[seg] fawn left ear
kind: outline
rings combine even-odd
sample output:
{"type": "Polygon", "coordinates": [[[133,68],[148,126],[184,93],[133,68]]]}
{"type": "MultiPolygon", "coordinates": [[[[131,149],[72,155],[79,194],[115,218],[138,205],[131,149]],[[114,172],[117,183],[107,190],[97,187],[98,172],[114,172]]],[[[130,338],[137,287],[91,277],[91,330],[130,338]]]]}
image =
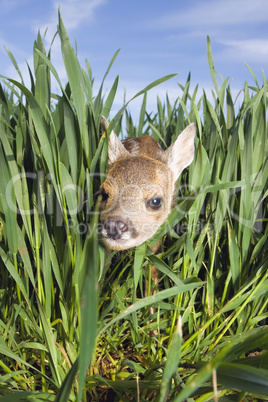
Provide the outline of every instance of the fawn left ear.
{"type": "Polygon", "coordinates": [[[161,159],[169,166],[174,175],[174,181],[176,181],[181,173],[186,167],[190,165],[193,160],[194,156],[194,139],[196,132],[196,124],[192,123],[186,127],[178,137],[174,143],[165,151],[161,159]]]}
{"type": "MultiPolygon", "coordinates": [[[[108,145],[108,166],[109,166],[117,160],[121,158],[127,157],[131,155],[129,153],[117,136],[113,130],[112,130],[109,136],[108,145]]],[[[100,126],[100,134],[103,135],[103,133],[107,131],[109,124],[105,117],[101,115],[100,126]]]]}
{"type": "Polygon", "coordinates": [[[108,144],[108,166],[109,166],[116,161],[121,158],[126,158],[130,156],[130,154],[119,139],[118,137],[113,130],[112,130],[109,137],[108,144]]]}

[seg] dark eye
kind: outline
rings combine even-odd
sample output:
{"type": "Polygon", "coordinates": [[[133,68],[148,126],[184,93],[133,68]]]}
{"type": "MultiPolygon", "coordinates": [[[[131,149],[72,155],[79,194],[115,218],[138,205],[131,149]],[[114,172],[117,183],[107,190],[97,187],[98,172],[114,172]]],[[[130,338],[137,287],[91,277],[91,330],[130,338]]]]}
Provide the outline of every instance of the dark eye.
{"type": "Polygon", "coordinates": [[[151,198],[151,199],[147,201],[147,207],[149,207],[155,210],[159,209],[159,207],[160,209],[163,203],[163,198],[161,197],[155,197],[151,198]]]}
{"type": "Polygon", "coordinates": [[[102,198],[102,202],[106,202],[108,200],[109,196],[109,194],[103,189],[105,188],[101,188],[100,190],[100,194],[102,198]]]}

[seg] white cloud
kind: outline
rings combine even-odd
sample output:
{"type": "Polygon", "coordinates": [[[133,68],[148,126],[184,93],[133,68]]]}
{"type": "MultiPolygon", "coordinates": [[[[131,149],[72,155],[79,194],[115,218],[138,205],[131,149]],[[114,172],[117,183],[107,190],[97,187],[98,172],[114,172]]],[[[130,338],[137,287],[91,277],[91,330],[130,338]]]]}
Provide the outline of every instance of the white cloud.
{"type": "Polygon", "coordinates": [[[165,29],[167,33],[167,39],[172,43],[187,43],[189,48],[198,42],[202,37],[204,41],[207,34],[211,37],[212,50],[214,59],[217,64],[221,61],[225,65],[229,65],[229,71],[231,63],[239,61],[242,67],[243,60],[244,61],[254,66],[259,63],[263,67],[267,66],[268,42],[266,31],[268,30],[263,26],[268,23],[268,0],[206,0],[202,1],[194,0],[188,3],[179,11],[173,10],[172,14],[168,12],[156,21],[151,21],[148,29],[165,29]]]}
{"type": "MultiPolygon", "coordinates": [[[[78,27],[82,22],[87,22],[93,18],[95,9],[102,5],[106,3],[106,0],[67,0],[62,2],[60,7],[62,16],[64,21],[67,29],[74,29],[78,27]]],[[[54,2],[54,5],[53,16],[58,6],[57,2],[54,2]]]]}
{"type": "Polygon", "coordinates": [[[268,39],[264,39],[260,38],[260,39],[236,40],[224,40],[219,42],[227,46],[227,50],[222,53],[221,57],[226,57],[226,55],[232,57],[232,59],[243,60],[247,62],[252,62],[256,63],[262,62],[267,65],[268,43],[268,39]]]}
{"type": "Polygon", "coordinates": [[[208,1],[190,2],[188,4],[188,8],[179,11],[164,15],[157,21],[151,21],[151,24],[147,24],[150,28],[154,27],[161,28],[174,28],[187,27],[193,31],[203,26],[208,31],[210,27],[222,27],[222,26],[261,22],[266,22],[268,19],[268,4],[267,0],[217,0],[219,1],[209,0],[208,1]]]}
{"type": "MultiPolygon", "coordinates": [[[[58,20],[58,10],[60,5],[60,13],[66,29],[68,33],[78,28],[83,24],[93,20],[95,15],[96,9],[107,2],[107,0],[62,0],[60,3],[59,0],[53,0],[51,9],[47,21],[41,23],[41,20],[35,20],[32,28],[35,33],[39,30],[42,36],[46,33],[44,40],[45,47],[48,50],[51,44],[53,38],[57,30],[58,20]]],[[[58,74],[60,79],[63,83],[67,81],[67,77],[61,54],[61,44],[58,36],[55,37],[52,47],[52,58],[51,60],[58,74]]],[[[58,84],[53,80],[55,89],[58,89],[58,84]]]]}
{"type": "Polygon", "coordinates": [[[18,6],[21,2],[21,0],[0,0],[0,4],[1,16],[2,18],[5,14],[9,13],[18,6]]]}
{"type": "Polygon", "coordinates": [[[91,21],[94,17],[95,10],[100,6],[106,3],[107,0],[62,0],[59,5],[59,0],[54,0],[52,6],[51,14],[48,20],[37,26],[38,22],[36,23],[33,28],[35,32],[40,28],[40,30],[43,34],[48,27],[48,29],[46,37],[48,41],[51,41],[57,29],[58,19],[58,9],[60,5],[60,11],[67,32],[79,27],[83,23],[91,21]]]}

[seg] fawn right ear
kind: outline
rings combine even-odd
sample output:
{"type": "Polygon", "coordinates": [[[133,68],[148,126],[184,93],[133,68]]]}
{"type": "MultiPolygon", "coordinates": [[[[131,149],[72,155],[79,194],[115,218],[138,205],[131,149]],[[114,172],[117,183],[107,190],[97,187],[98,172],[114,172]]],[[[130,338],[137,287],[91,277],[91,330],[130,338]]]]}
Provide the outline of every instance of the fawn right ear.
{"type": "Polygon", "coordinates": [[[167,163],[169,167],[173,173],[174,177],[174,181],[176,181],[183,169],[190,165],[193,160],[194,156],[194,140],[196,133],[196,124],[192,123],[186,127],[176,140],[164,153],[162,159],[166,163],[167,163]]]}

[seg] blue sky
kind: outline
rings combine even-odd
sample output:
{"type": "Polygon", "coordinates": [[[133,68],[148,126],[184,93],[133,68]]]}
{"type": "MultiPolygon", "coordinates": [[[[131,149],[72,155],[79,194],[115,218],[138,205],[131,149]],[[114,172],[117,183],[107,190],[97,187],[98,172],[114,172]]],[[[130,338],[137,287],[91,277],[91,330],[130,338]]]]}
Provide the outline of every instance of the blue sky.
{"type": "MultiPolygon", "coordinates": [[[[96,91],[113,55],[119,47],[121,50],[106,81],[106,88],[110,88],[115,77],[119,74],[120,79],[118,93],[111,115],[114,116],[123,103],[124,89],[128,99],[155,79],[171,73],[178,73],[178,76],[158,87],[149,94],[147,111],[156,110],[156,95],[163,100],[167,92],[172,101],[182,94],[177,82],[184,84],[190,71],[193,90],[196,84],[208,94],[213,87],[208,66],[206,48],[206,36],[210,36],[215,66],[216,70],[225,78],[229,75],[233,94],[237,94],[247,80],[250,85],[254,85],[254,81],[245,63],[249,64],[261,83],[261,68],[268,77],[268,0],[262,0],[147,0],[137,0],[133,1],[119,0],[49,0],[42,1],[30,0],[0,0],[0,74],[17,79],[16,72],[4,48],[5,45],[14,55],[24,76],[25,81],[29,83],[26,61],[32,66],[32,50],[39,28],[42,35],[48,27],[45,43],[48,50],[57,28],[58,8],[60,4],[63,20],[73,45],[77,42],[79,60],[83,66],[85,58],[89,60],[95,80],[96,91]]],[[[59,40],[55,40],[52,49],[52,62],[56,68],[63,82],[67,80],[60,52],[59,40]]],[[[136,116],[140,101],[136,101],[130,107],[131,112],[136,116]]]]}

